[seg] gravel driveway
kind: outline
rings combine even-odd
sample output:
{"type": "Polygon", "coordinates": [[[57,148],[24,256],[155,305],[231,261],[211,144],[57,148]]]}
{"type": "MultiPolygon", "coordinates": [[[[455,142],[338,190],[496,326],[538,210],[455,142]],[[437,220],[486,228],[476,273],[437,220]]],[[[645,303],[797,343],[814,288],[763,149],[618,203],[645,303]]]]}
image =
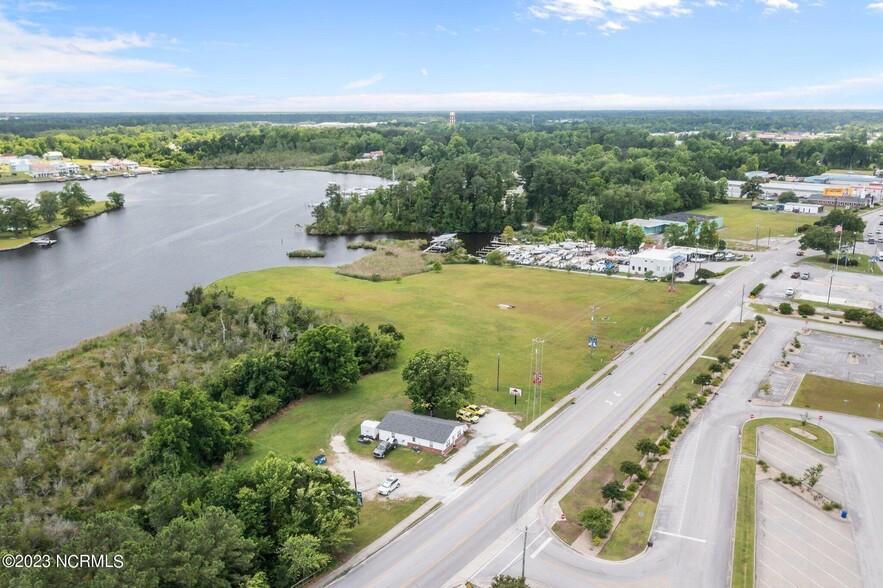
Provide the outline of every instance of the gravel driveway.
{"type": "Polygon", "coordinates": [[[453,492],[459,485],[455,483],[455,479],[464,467],[471,463],[477,456],[491,447],[502,443],[520,431],[509,414],[498,410],[491,410],[478,423],[469,427],[470,440],[443,463],[436,465],[432,470],[409,473],[398,473],[390,467],[386,461],[372,458],[365,458],[351,452],[344,437],[340,435],[333,436],[331,440],[331,448],[334,454],[329,463],[332,470],[350,480],[356,471],[357,481],[365,500],[384,499],[377,494],[376,490],[389,474],[396,473],[401,481],[401,486],[393,493],[393,497],[403,497],[420,496],[442,498],[453,492]]]}

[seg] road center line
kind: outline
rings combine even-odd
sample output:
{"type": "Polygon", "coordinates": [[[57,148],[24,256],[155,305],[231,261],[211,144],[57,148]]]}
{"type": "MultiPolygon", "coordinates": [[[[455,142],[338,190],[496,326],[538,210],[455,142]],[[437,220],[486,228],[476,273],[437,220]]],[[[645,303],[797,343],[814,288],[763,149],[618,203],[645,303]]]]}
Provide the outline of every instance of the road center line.
{"type": "Polygon", "coordinates": [[[706,543],[706,540],[687,536],[678,533],[674,533],[661,530],[657,530],[656,533],[675,537],[702,543],[706,543]]]}

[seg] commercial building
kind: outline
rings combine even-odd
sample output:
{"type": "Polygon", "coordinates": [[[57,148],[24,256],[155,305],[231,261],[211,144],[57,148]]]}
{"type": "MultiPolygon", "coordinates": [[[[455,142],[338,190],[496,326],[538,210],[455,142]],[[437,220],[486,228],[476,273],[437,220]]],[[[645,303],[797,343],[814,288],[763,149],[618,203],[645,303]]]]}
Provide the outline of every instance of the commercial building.
{"type": "Polygon", "coordinates": [[[682,268],[687,259],[687,254],[676,250],[669,250],[649,249],[633,255],[629,257],[629,272],[635,274],[643,274],[650,271],[656,276],[663,276],[669,274],[682,268]]]}
{"type": "Polygon", "coordinates": [[[868,207],[872,201],[872,197],[856,197],[831,195],[829,196],[822,195],[806,198],[805,203],[810,204],[816,204],[830,207],[834,209],[841,208],[846,208],[855,209],[868,207]]]}
{"type": "Polygon", "coordinates": [[[633,218],[626,221],[628,225],[632,225],[639,226],[643,231],[645,235],[654,235],[663,233],[667,225],[664,221],[633,218]]]}
{"type": "Polygon", "coordinates": [[[793,202],[791,203],[777,204],[775,209],[785,212],[789,212],[805,214],[819,214],[824,210],[824,206],[820,204],[813,204],[806,202],[793,202]]]}

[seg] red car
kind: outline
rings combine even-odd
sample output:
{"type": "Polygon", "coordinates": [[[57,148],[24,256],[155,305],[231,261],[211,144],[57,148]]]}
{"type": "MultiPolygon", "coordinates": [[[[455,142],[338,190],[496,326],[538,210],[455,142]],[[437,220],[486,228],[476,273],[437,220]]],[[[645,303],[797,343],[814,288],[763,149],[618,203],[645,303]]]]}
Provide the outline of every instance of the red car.
{"type": "Polygon", "coordinates": [[[800,272],[793,272],[790,277],[793,279],[797,279],[800,278],[800,272]]]}

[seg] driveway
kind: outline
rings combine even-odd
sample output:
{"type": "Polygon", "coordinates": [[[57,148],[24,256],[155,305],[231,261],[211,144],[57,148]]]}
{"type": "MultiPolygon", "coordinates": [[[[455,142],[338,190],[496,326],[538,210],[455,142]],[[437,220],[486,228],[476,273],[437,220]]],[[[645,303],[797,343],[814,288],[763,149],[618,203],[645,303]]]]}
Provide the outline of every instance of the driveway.
{"type": "MultiPolygon", "coordinates": [[[[399,473],[389,466],[389,462],[352,453],[342,435],[334,435],[331,440],[331,446],[334,456],[330,461],[330,469],[352,481],[354,471],[359,488],[364,492],[364,499],[369,500],[380,498],[376,490],[390,474],[397,474],[402,485],[393,493],[393,497],[404,497],[421,496],[442,499],[451,495],[460,486],[454,482],[461,470],[487,449],[504,442],[522,431],[514,424],[514,420],[508,413],[498,410],[492,410],[477,423],[469,427],[470,440],[444,462],[427,471],[407,473],[399,473]]],[[[404,447],[397,451],[408,451],[404,447]]]]}

